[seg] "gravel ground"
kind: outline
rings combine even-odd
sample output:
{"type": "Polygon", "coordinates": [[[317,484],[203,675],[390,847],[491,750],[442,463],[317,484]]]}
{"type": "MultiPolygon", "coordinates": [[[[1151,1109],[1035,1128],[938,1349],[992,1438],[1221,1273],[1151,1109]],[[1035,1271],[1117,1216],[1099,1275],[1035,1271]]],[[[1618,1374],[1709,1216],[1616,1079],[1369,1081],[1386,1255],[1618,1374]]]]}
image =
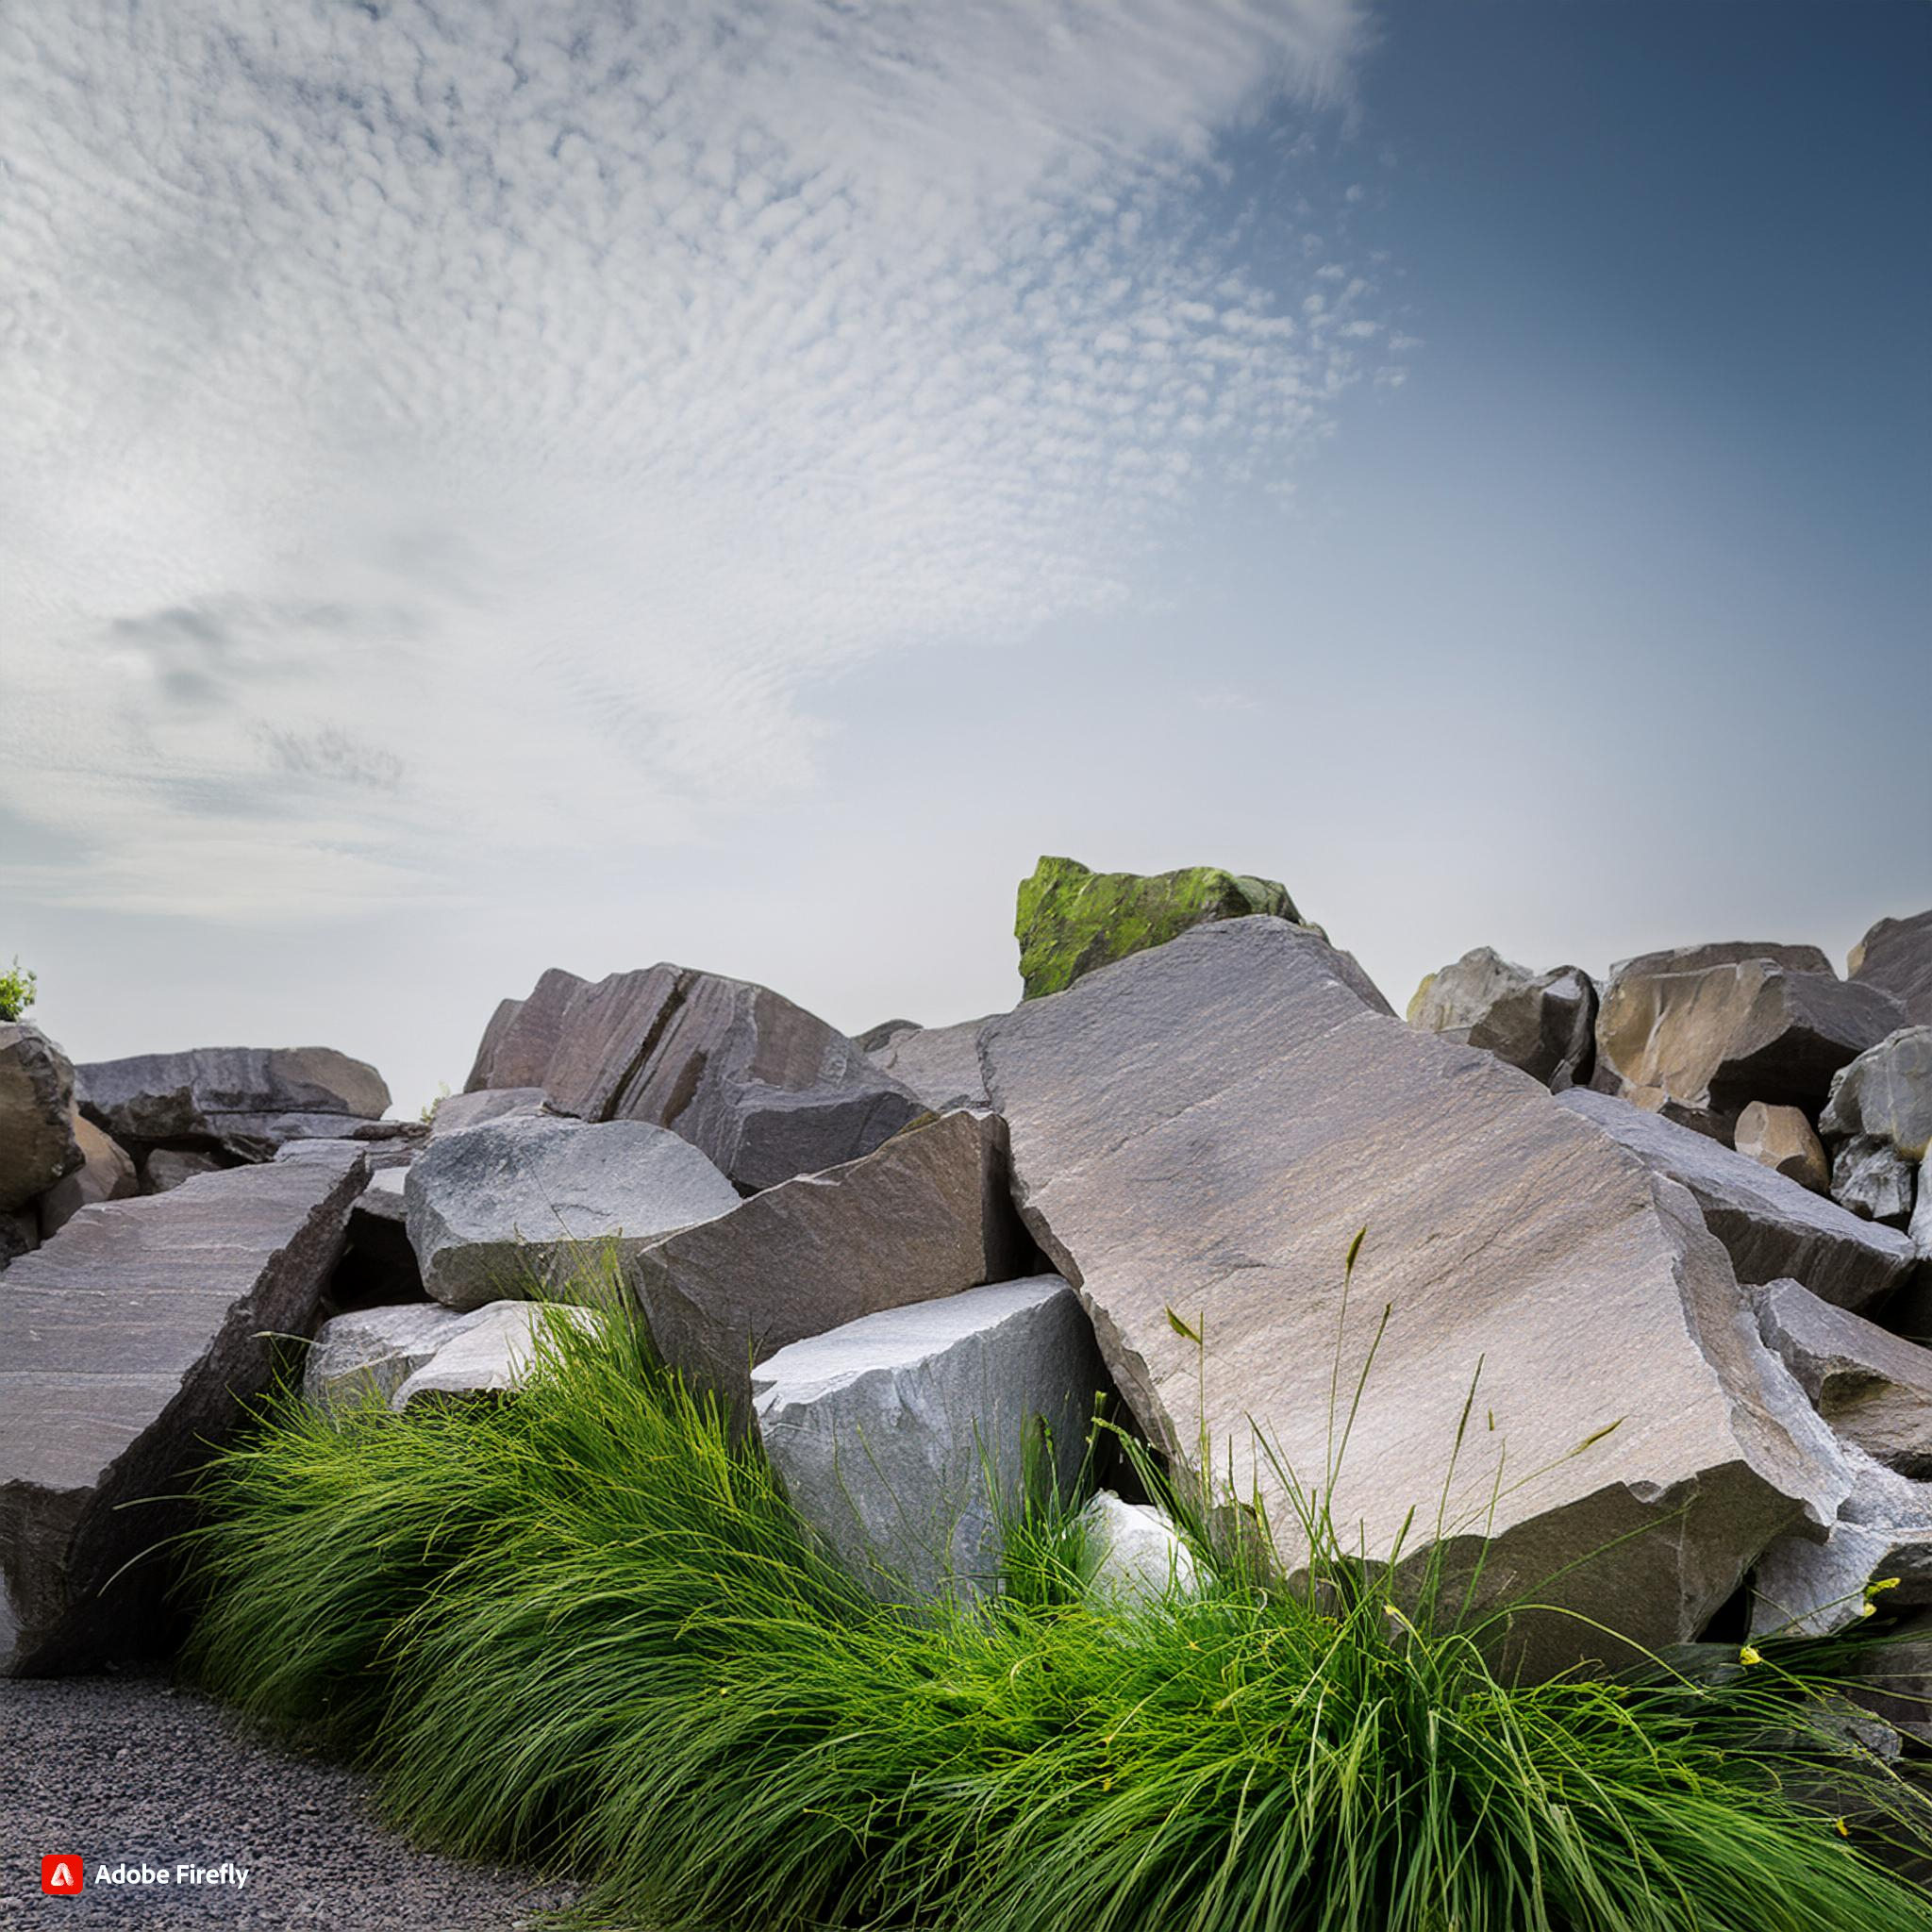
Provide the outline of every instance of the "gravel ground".
{"type": "Polygon", "coordinates": [[[514,1932],[568,1897],[565,1890],[515,1871],[490,1869],[418,1851],[376,1822],[365,1779],[338,1766],[280,1749],[252,1733],[213,1702],[158,1677],[115,1676],[0,1682],[0,1927],[124,1928],[217,1926],[264,1932],[318,1926],[331,1932],[514,1932]],[[174,1870],[178,1863],[247,1868],[246,1885],[101,1886],[96,1867],[124,1861],[174,1870]],[[85,1861],[86,1890],[78,1899],[46,1896],[41,1890],[42,1855],[76,1855],[85,1861]]]}

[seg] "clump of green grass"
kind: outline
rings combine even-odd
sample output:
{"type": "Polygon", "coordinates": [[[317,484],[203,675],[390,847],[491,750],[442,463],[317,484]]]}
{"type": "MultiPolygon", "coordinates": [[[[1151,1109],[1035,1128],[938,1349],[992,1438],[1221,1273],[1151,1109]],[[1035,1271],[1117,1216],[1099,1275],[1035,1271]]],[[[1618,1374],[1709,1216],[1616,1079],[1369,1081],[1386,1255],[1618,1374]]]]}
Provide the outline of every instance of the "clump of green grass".
{"type": "Polygon", "coordinates": [[[977,1607],[882,1605],[825,1557],[753,1445],[734,1445],[722,1413],[656,1364],[641,1334],[615,1316],[593,1335],[556,1324],[529,1388],[496,1407],[319,1416],[284,1398],[210,1468],[192,1572],[202,1601],[190,1660],[208,1684],[265,1721],[307,1729],[372,1769],[397,1821],[445,1848],[573,1872],[590,1887],[578,1922],[605,1928],[948,1927],[948,1932],[1929,1932],[1932,1907],[1867,1852],[1880,1839],[1925,1843],[1919,1801],[1881,1763],[1831,1729],[1820,1651],[1693,1678],[1511,1684],[1498,1675],[1477,1633],[1392,1608],[1366,1567],[1318,1550],[1308,1588],[1287,1591],[1224,1553],[1204,1594],[1133,1607],[1082,1599],[1062,1511],[1033,1509],[1012,1541],[1012,1590],[977,1607]]]}

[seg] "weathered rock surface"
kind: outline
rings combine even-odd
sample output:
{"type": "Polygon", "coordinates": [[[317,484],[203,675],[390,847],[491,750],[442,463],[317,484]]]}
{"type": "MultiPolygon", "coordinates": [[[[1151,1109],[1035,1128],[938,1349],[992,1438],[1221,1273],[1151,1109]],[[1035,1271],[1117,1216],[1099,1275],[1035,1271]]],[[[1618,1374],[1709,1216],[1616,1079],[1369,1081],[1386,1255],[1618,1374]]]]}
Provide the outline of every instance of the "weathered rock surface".
{"type": "Polygon", "coordinates": [[[1754,1290],[1751,1296],[1763,1340],[1781,1356],[1834,1433],[1887,1467],[1913,1478],[1932,1477],[1932,1351],[1813,1295],[1795,1280],[1779,1280],[1754,1290]]]}
{"type": "MultiPolygon", "coordinates": [[[[1448,1497],[1451,1574],[1473,1556],[1474,1531],[1492,1530],[1482,1591],[1504,1598],[1539,1588],[1648,1644],[1695,1636],[1771,1539],[1800,1519],[1829,1524],[1847,1485],[1836,1445],[1785,1366],[1762,1344],[1724,1252],[1688,1196],[1490,1055],[1423,1034],[1368,1008],[1317,936],[1259,918],[1208,925],[991,1023],[980,1042],[992,1100],[1010,1123],[1017,1199],[1047,1257],[1081,1291],[1116,1384],[1155,1443],[1187,1469],[1201,1438],[1240,1497],[1259,1493],[1288,1562],[1298,1560],[1284,1491],[1256,1430],[1306,1482],[1323,1482],[1338,1345],[1344,1388],[1360,1369],[1384,1306],[1392,1309],[1333,1495],[1345,1541],[1386,1552],[1414,1506],[1432,1513],[1473,1378],[1487,1425],[1463,1451],[1448,1497]],[[1363,1226],[1368,1233],[1338,1344],[1343,1255],[1363,1226]],[[1499,1455],[1512,1474],[1489,1515],[1499,1455]]],[[[1564,1619],[1515,1632],[1531,1667],[1560,1665],[1593,1641],[1564,1619]]]]}
{"type": "Polygon", "coordinates": [[[1736,1151],[1816,1193],[1825,1193],[1829,1185],[1829,1162],[1821,1141],[1805,1115],[1794,1108],[1753,1102],[1740,1114],[1733,1140],[1736,1151]]]}
{"type": "Polygon", "coordinates": [[[1910,1024],[1932,1025],[1932,909],[1901,919],[1886,918],[1874,924],[1853,949],[1847,962],[1847,977],[1892,994],[1904,1004],[1910,1024]]]}
{"type": "Polygon", "coordinates": [[[924,1105],[939,1111],[958,1107],[985,1108],[986,1100],[977,1052],[978,1034],[985,1022],[980,1018],[940,1028],[915,1029],[894,1036],[887,1045],[872,1051],[872,1058],[882,1070],[913,1092],[924,1105]]]}
{"type": "Polygon", "coordinates": [[[1932,1603],[1932,1485],[1897,1474],[1851,1445],[1842,1453],[1853,1478],[1852,1488],[1823,1542],[1793,1534],[1781,1537],[1765,1552],[1753,1576],[1752,1629],[1754,1634],[1827,1635],[1862,1621],[1869,1587],[1886,1581],[1882,1603],[1888,1613],[1922,1609],[1932,1603]]]}
{"type": "Polygon", "coordinates": [[[754,1371],[752,1387],[759,1438],[794,1504],[859,1577],[888,1599],[931,1597],[950,1586],[967,1595],[996,1587],[1003,1548],[996,1505],[1010,1508],[1022,1502],[1028,1463],[1070,1496],[1082,1461],[1087,1426],[1104,1375],[1086,1316],[1066,1284],[1054,1275],[981,1286],[942,1299],[877,1313],[780,1349],[754,1371]]]}
{"type": "Polygon", "coordinates": [[[853,1037],[855,1044],[869,1055],[874,1055],[901,1034],[924,1030],[919,1023],[904,1019],[892,1019],[876,1024],[853,1037]]]}
{"type": "Polygon", "coordinates": [[[1215,867],[1195,867],[1158,874],[1098,874],[1070,858],[1041,857],[1034,873],[1019,886],[1015,926],[1024,999],[1062,991],[1086,973],[1143,949],[1158,946],[1204,923],[1262,914],[1300,923],[1301,917],[1285,887],[1278,882],[1228,873],[1215,867]]]}
{"type": "Polygon", "coordinates": [[[413,1372],[428,1363],[441,1348],[475,1322],[480,1311],[463,1314],[435,1303],[417,1303],[368,1308],[340,1315],[324,1324],[305,1357],[302,1387],[305,1398],[319,1407],[333,1410],[376,1400],[385,1406],[413,1372]]]}
{"type": "Polygon", "coordinates": [[[1908,1163],[1922,1163],[1932,1144],[1932,1024],[1899,1029],[1846,1065],[1835,1075],[1820,1124],[1821,1133],[1833,1140],[1862,1136],[1885,1142],[1908,1163]]]}
{"type": "Polygon", "coordinates": [[[174,1630],[161,1598],[170,1569],[164,1557],[142,1556],[184,1526],[181,1504],[147,1500],[179,1496],[186,1477],[270,1381],[274,1335],[307,1331],[364,1174],[358,1158],[264,1166],[208,1175],[164,1195],[90,1206],[52,1242],[9,1270],[0,1305],[0,1668],[31,1674],[75,1669],[164,1645],[174,1630]]]}
{"type": "Polygon", "coordinates": [[[532,1285],[558,1286],[578,1263],[613,1248],[619,1253],[737,1207],[738,1193],[701,1152],[670,1131],[633,1120],[593,1124],[539,1116],[508,1116],[432,1141],[407,1171],[404,1194],[408,1232],[429,1295],[463,1310],[525,1294],[532,1285]]]}
{"type": "Polygon", "coordinates": [[[567,974],[546,974],[529,999],[488,1038],[471,1085],[541,1086],[553,1109],[586,1121],[638,1120],[666,1126],[703,1151],[745,1192],[867,1154],[924,1109],[917,1097],[880,1070],[857,1044],[770,989],[666,963],[587,984],[567,974]]]}
{"type": "Polygon", "coordinates": [[[741,1426],[749,1416],[749,1369],[789,1344],[881,1311],[943,1297],[1023,1270],[1032,1251],[1009,1204],[1005,1127],[993,1115],[961,1110],[920,1124],[858,1160],[781,1184],[736,1206],[731,1212],[645,1248],[629,1263],[632,1281],[660,1355],[700,1386],[717,1392],[741,1426]]]}
{"type": "Polygon", "coordinates": [[[41,1198],[38,1205],[40,1237],[47,1241],[83,1207],[98,1202],[129,1198],[141,1191],[134,1161],[120,1145],[75,1110],[69,1123],[83,1158],[82,1166],[67,1174],[41,1198]]]}
{"type": "Polygon", "coordinates": [[[537,1086],[471,1091],[444,1097],[436,1107],[429,1127],[429,1140],[436,1141],[491,1120],[519,1115],[535,1115],[543,1111],[546,1104],[543,1090],[537,1086]]]}
{"type": "Polygon", "coordinates": [[[599,1319],[591,1310],[564,1305],[508,1301],[491,1304],[463,1318],[460,1328],[401,1382],[391,1398],[391,1407],[398,1412],[425,1400],[452,1401],[499,1396],[521,1388],[529,1376],[551,1324],[566,1322],[589,1328],[599,1319]]]}
{"type": "Polygon", "coordinates": [[[223,1171],[233,1164],[206,1150],[158,1147],[147,1150],[142,1162],[141,1173],[143,1192],[153,1194],[170,1191],[201,1175],[223,1171]]]}
{"type": "Polygon", "coordinates": [[[1409,1024],[1487,1051],[1557,1091],[1589,1078],[1593,1053],[1596,992],[1589,974],[1575,966],[1561,966],[1539,974],[1504,959],[1488,946],[1475,949],[1424,979],[1407,1011],[1409,1024]]]}
{"type": "Polygon", "coordinates": [[[1615,965],[1597,1017],[1595,1085],[1728,1140],[1736,1116],[1752,1101],[1792,1106],[1815,1118],[1838,1069],[1902,1024],[1902,1008],[1889,995],[1869,985],[1839,981],[1817,948],[1739,941],[1643,955],[1615,965]]]}
{"type": "Polygon", "coordinates": [[[1558,1098],[1558,1105],[1581,1116],[1659,1174],[1683,1185],[1694,1198],[1707,1227],[1725,1245],[1737,1280],[1752,1285],[1792,1276],[1827,1302],[1857,1309],[1868,1307],[1906,1283],[1916,1264],[1908,1239],[1877,1226],[1708,1137],[1616,1097],[1574,1088],[1558,1098]]]}
{"type": "Polygon", "coordinates": [[[1833,1200],[1857,1217],[1901,1229],[1907,1227],[1913,1212],[1917,1170],[1884,1141],[1871,1136],[1858,1136],[1839,1144],[1832,1162],[1831,1193],[1833,1200]]]}
{"type": "Polygon", "coordinates": [[[1125,1605],[1155,1604],[1168,1597],[1193,1594],[1201,1583],[1193,1556],[1167,1516],[1154,1505],[1126,1503],[1110,1491],[1101,1490],[1091,1498],[1078,1516],[1088,1594],[1125,1605]]]}
{"type": "Polygon", "coordinates": [[[301,1138],[340,1136],[358,1123],[377,1121],[390,1106],[390,1091],[375,1068],[330,1048],[206,1048],[83,1064],[77,1071],[81,1110],[124,1145],[203,1141],[246,1160],[268,1160],[284,1141],[301,1138]]]}
{"type": "Polygon", "coordinates": [[[73,1131],[75,1071],[60,1049],[31,1023],[0,1023],[0,1214],[22,1208],[82,1165],[84,1157],[73,1131]]]}

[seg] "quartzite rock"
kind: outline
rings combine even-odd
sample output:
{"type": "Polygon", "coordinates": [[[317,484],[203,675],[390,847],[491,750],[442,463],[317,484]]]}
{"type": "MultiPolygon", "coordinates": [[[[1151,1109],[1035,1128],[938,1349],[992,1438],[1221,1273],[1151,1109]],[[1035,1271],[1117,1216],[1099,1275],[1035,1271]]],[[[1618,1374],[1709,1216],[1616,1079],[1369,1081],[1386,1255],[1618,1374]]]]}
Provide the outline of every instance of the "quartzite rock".
{"type": "Polygon", "coordinates": [[[1829,1191],[1829,1162],[1820,1139],[1804,1114],[1794,1108],[1753,1102],[1740,1114],[1733,1140],[1736,1151],[1816,1193],[1829,1191]]]}
{"type": "Polygon", "coordinates": [[[1923,1609],[1932,1603],[1932,1484],[1906,1478],[1849,1444],[1842,1453],[1853,1485],[1823,1541],[1795,1533],[1780,1537],[1766,1551],[1753,1574],[1752,1634],[1820,1636],[1845,1629],[1862,1620],[1871,1585],[1887,1584],[1880,1601],[1888,1613],[1923,1609]]]}
{"type": "Polygon", "coordinates": [[[307,1331],[364,1175],[358,1158],[332,1163],[270,1164],[205,1176],[167,1194],[87,1207],[45,1248],[13,1265],[0,1297],[0,1668],[33,1674],[94,1667],[105,1659],[163,1648],[175,1630],[162,1600],[172,1566],[153,1552],[185,1525],[185,1482],[271,1380],[275,1336],[307,1331]]]}
{"type": "Polygon", "coordinates": [[[1122,1605],[1153,1604],[1171,1597],[1196,1593],[1200,1580],[1192,1554],[1167,1516],[1154,1505],[1126,1503],[1109,1490],[1097,1491],[1076,1518],[1088,1594],[1122,1605]]]}
{"type": "Polygon", "coordinates": [[[1071,1498],[1079,1474],[1093,1401],[1105,1378],[1086,1317],[1065,1282],[1051,1275],[982,1286],[936,1301],[877,1313],[780,1349],[753,1373],[752,1387],[760,1441],[792,1502],[860,1578],[888,1600],[930,1598],[950,1587],[966,1596],[997,1590],[1003,1547],[999,1513],[1021,1506],[1029,1479],[1071,1498]]]}
{"type": "Polygon", "coordinates": [[[1840,981],[1816,947],[1738,942],[1680,949],[1634,958],[1614,967],[1597,1016],[1595,1084],[1727,1140],[1737,1114],[1753,1100],[1795,1107],[1815,1118],[1838,1069],[1897,1027],[1904,1018],[1898,1002],[1872,986],[1840,981]]]}
{"type": "Polygon", "coordinates": [[[1016,930],[1024,999],[1062,991],[1084,974],[1145,948],[1158,946],[1204,923],[1262,914],[1298,922],[1301,916],[1282,883],[1208,867],[1194,867],[1158,874],[1098,874],[1072,858],[1043,856],[1018,890],[1016,930]]]}
{"type": "Polygon", "coordinates": [[[209,1143],[243,1159],[269,1160],[280,1144],[294,1139],[341,1136],[359,1123],[375,1123],[390,1106],[390,1092],[375,1068],[330,1048],[206,1048],[83,1064],[77,1071],[82,1112],[125,1145],[184,1142],[209,1143]]]}
{"type": "Polygon", "coordinates": [[[1740,1283],[1761,1283],[1793,1276],[1822,1298],[1840,1307],[1863,1309],[1906,1283],[1916,1263],[1907,1238],[1874,1224],[1708,1137],[1613,1096],[1576,1088],[1561,1095],[1557,1104],[1584,1117],[1658,1173],[1689,1189],[1711,1232],[1724,1242],[1740,1283]]]}
{"type": "Polygon", "coordinates": [[[924,1110],[917,1097],[880,1070],[855,1043],[811,1014],[766,988],[665,963],[588,984],[565,974],[546,974],[536,991],[486,1045],[472,1085],[540,1085],[556,1111],[588,1121],[640,1120],[669,1127],[709,1156],[743,1193],[867,1154],[924,1110]]]}
{"type": "Polygon", "coordinates": [[[1904,1004],[1910,1024],[1932,1026],[1932,909],[1901,919],[1886,918],[1874,924],[1853,949],[1847,962],[1848,977],[1892,994],[1904,1004]]]}
{"type": "Polygon", "coordinates": [[[71,1117],[72,1131],[83,1156],[83,1165],[60,1180],[39,1200],[38,1208],[41,1239],[48,1240],[83,1207],[98,1202],[129,1198],[141,1191],[135,1164],[125,1149],[76,1111],[71,1117]]]}
{"type": "Polygon", "coordinates": [[[1005,1127],[991,1115],[961,1110],[918,1125],[857,1161],[770,1188],[721,1217],[646,1248],[631,1264],[632,1278],[658,1349],[694,1382],[718,1393],[740,1426],[748,1418],[749,1369],[789,1344],[886,1309],[941,1297],[1022,1272],[1032,1251],[1008,1202],[1005,1127]]]}
{"type": "Polygon", "coordinates": [[[73,1131],[75,1072],[62,1051],[37,1027],[27,1023],[0,1023],[0,1214],[21,1209],[82,1165],[84,1156],[73,1131]]]}
{"type": "Polygon", "coordinates": [[[882,1070],[909,1090],[928,1107],[937,1109],[961,1107],[985,1108],[986,1100],[977,1052],[978,1034],[985,1022],[981,1018],[940,1028],[915,1029],[897,1035],[885,1046],[872,1050],[872,1058],[882,1070]]]}
{"type": "Polygon", "coordinates": [[[507,1301],[490,1304],[464,1318],[459,1328],[395,1389],[389,1405],[398,1413],[422,1401],[459,1401],[500,1396],[523,1387],[538,1360],[545,1335],[555,1332],[556,1324],[568,1323],[589,1329],[600,1319],[590,1309],[559,1304],[507,1301]]]}
{"type": "Polygon", "coordinates": [[[1858,1136],[1840,1143],[1834,1157],[1831,1183],[1832,1200],[1859,1218],[1901,1229],[1907,1228],[1913,1211],[1916,1170],[1885,1141],[1870,1136],[1858,1136]]]}
{"type": "Polygon", "coordinates": [[[408,1232],[428,1294],[448,1306],[467,1309],[562,1283],[577,1268],[736,1208],[738,1193],[702,1153],[673,1133],[636,1120],[591,1124],[542,1116],[508,1116],[431,1142],[407,1171],[404,1193],[408,1232]]]}
{"type": "Polygon", "coordinates": [[[1932,1142],[1932,1024],[1901,1028],[1842,1068],[1832,1081],[1829,1099],[1819,1123],[1822,1133],[1830,1140],[1864,1136],[1885,1142],[1908,1163],[1923,1162],[1932,1142]]]}
{"type": "Polygon", "coordinates": [[[483,1312],[460,1313],[434,1302],[371,1307],[340,1315],[324,1324],[305,1357],[302,1387],[305,1399],[320,1408],[334,1410],[375,1401],[385,1406],[412,1373],[429,1362],[441,1346],[465,1331],[483,1312]]]}
{"type": "MultiPolygon", "coordinates": [[[[1643,1643],[1692,1638],[1774,1535],[1804,1517],[1828,1524],[1847,1486],[1836,1444],[1785,1366],[1762,1344],[1724,1253],[1689,1197],[1491,1056],[1418,1032],[1366,1007],[1319,938],[1275,920],[1245,920],[1207,926],[991,1023],[981,1040],[991,1095],[1010,1124],[1017,1199],[1048,1257],[1081,1290],[1115,1382],[1153,1441],[1185,1470],[1202,1441],[1240,1499],[1258,1491],[1291,1563],[1294,1518],[1262,1438],[1305,1482],[1324,1485],[1335,1374],[1347,1398],[1386,1305],[1391,1311],[1333,1492],[1342,1542],[1386,1553],[1415,1508],[1432,1517],[1473,1380],[1483,1425],[1464,1447],[1447,1500],[1450,1574],[1463,1573],[1491,1529],[1481,1590],[1503,1600],[1538,1589],[1643,1643]],[[1367,1227],[1345,1322],[1338,1319],[1345,1253],[1367,1227]]],[[[1566,1620],[1532,1620],[1513,1635],[1531,1668],[1559,1666],[1594,1642],[1566,1620]]]]}
{"type": "Polygon", "coordinates": [[[1563,966],[1540,974],[1505,960],[1490,947],[1476,948],[1424,981],[1407,1011],[1408,1022],[1457,1042],[1475,1046],[1525,1072],[1556,1091],[1590,1077],[1597,997],[1591,977],[1580,967],[1563,966]]]}

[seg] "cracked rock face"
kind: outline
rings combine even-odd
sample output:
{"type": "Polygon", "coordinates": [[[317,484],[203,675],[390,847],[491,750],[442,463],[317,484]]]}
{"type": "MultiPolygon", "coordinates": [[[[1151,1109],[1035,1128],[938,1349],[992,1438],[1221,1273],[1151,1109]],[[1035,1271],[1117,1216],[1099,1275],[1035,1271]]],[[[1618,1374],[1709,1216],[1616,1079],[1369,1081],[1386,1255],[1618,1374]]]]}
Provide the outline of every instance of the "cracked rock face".
{"type": "Polygon", "coordinates": [[[1424,980],[1407,1012],[1408,1023],[1455,1041],[1480,1047],[1558,1092],[1589,1075],[1597,1003],[1593,983],[1580,968],[1565,965],[1539,974],[1501,958],[1491,948],[1477,948],[1424,980]]]}
{"type": "MultiPolygon", "coordinates": [[[[1203,927],[991,1023],[980,1040],[990,1095],[1009,1123],[1017,1200],[1037,1241],[1086,1301],[1114,1382],[1154,1441],[1187,1464],[1205,1441],[1214,1468],[1265,1505],[1285,1562],[1298,1561],[1283,1473],[1324,1486],[1334,1387],[1350,1391],[1390,1310],[1333,1495],[1344,1540],[1388,1555],[1412,1507],[1428,1523],[1444,1494],[1453,1573],[1476,1531],[1492,1532],[1483,1592],[1503,1599],[1538,1588],[1652,1645],[1691,1639],[1773,1539],[1798,1523],[1831,1524],[1849,1483],[1837,1446],[1788,1369],[1763,1345],[1722,1245],[1706,1230],[1691,1197],[1485,1053],[1417,1032],[1367,1005],[1320,938],[1279,921],[1253,918],[1203,927]],[[1344,1254],[1367,1227],[1345,1315],[1341,1304],[1344,1254]],[[1473,1424],[1449,1476],[1460,1419],[1474,1381],[1473,1424]]],[[[1603,1643],[1565,1619],[1523,1620],[1512,1636],[1528,1668],[1557,1668],[1603,1643]]]]}
{"type": "Polygon", "coordinates": [[[667,1127],[709,1156],[742,1193],[859,1158],[924,1110],[918,1097],[874,1064],[858,1045],[816,1017],[764,987],[665,963],[590,983],[557,970],[545,974],[527,1001],[505,1003],[491,1021],[469,1087],[541,1087],[552,1110],[588,1121],[636,1120],[667,1127]]]}
{"type": "Polygon", "coordinates": [[[37,1027],[27,1023],[0,1023],[0,1214],[21,1209],[82,1165],[85,1157],[72,1127],[75,1071],[60,1049],[37,1027]]]}

